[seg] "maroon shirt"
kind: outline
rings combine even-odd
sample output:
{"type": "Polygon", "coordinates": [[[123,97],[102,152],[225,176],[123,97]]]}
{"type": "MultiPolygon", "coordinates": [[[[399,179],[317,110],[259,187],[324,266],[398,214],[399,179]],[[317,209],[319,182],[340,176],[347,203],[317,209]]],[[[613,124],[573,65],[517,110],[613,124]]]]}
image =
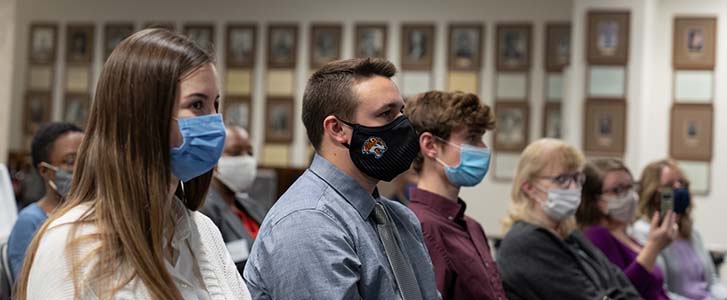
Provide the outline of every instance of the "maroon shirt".
{"type": "Polygon", "coordinates": [[[437,288],[441,292],[443,300],[506,299],[496,264],[492,258],[486,236],[480,224],[473,219],[464,215],[466,204],[460,199],[455,203],[441,196],[422,189],[412,188],[410,192],[410,202],[409,207],[415,214],[421,223],[424,239],[433,263],[437,288]]]}

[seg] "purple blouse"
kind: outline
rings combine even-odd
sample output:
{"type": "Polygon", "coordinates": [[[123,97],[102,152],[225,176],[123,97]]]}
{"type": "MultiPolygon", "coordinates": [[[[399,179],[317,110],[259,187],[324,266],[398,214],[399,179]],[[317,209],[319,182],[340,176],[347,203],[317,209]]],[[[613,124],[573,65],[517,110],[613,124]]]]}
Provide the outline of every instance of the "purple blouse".
{"type": "Polygon", "coordinates": [[[669,299],[664,288],[664,277],[661,269],[655,266],[650,273],[636,261],[637,253],[614,237],[609,230],[601,226],[591,226],[584,231],[585,235],[595,246],[601,250],[604,254],[613,264],[622,269],[631,282],[645,300],[667,300],[669,299]]]}

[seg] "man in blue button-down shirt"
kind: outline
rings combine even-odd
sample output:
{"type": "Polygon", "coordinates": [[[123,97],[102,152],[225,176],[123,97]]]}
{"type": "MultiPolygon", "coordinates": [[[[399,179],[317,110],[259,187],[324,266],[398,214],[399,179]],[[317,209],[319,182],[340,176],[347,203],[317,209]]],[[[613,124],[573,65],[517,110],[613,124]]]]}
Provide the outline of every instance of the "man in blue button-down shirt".
{"type": "MultiPolygon", "coordinates": [[[[317,152],[310,167],[287,191],[270,210],[263,223],[244,272],[244,278],[254,299],[401,299],[401,293],[377,230],[377,226],[372,215],[376,203],[382,204],[393,223],[398,244],[415,275],[415,280],[423,299],[439,299],[430,258],[424,245],[420,225],[413,213],[403,205],[379,196],[375,186],[379,180],[397,174],[387,174],[386,167],[376,169],[382,175],[372,176],[373,171],[359,169],[349,149],[353,143],[354,128],[367,127],[381,127],[401,118],[404,102],[396,86],[390,79],[397,70],[390,62],[379,59],[353,59],[329,63],[314,74],[308,83],[303,101],[303,119],[309,139],[317,152]]],[[[392,149],[398,143],[390,140],[392,149]]],[[[401,172],[400,168],[393,167],[395,173],[401,172]]]]}

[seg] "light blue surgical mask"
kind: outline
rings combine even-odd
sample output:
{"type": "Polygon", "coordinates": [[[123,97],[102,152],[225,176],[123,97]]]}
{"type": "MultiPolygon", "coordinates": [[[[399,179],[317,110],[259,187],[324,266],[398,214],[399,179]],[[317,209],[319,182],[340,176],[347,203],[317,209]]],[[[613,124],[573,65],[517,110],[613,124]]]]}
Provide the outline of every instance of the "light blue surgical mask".
{"type": "Polygon", "coordinates": [[[452,184],[459,187],[470,187],[479,184],[485,176],[489,168],[491,153],[490,148],[482,148],[467,144],[457,145],[443,139],[435,136],[436,138],[441,140],[452,146],[460,149],[460,163],[456,166],[453,167],[446,164],[438,158],[435,159],[445,167],[445,175],[452,184]]]}
{"type": "Polygon", "coordinates": [[[173,174],[183,182],[186,182],[211,170],[217,163],[223,151],[225,139],[225,129],[221,114],[211,114],[202,116],[180,119],[176,119],[183,140],[182,145],[171,149],[171,166],[173,174]]]}

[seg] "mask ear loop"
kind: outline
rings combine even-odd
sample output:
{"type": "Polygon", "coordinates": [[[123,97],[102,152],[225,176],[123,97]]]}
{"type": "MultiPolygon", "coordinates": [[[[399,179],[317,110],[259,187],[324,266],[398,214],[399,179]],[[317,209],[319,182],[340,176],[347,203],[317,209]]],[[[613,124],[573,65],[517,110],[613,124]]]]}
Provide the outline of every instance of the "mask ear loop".
{"type": "MultiPolygon", "coordinates": [[[[352,128],[352,132],[355,128],[355,126],[358,124],[351,123],[347,121],[343,120],[343,119],[336,116],[336,119],[340,121],[346,125],[352,128]]],[[[340,144],[344,145],[343,146],[349,149],[350,149],[350,144],[345,142],[340,144]]]]}
{"type": "MultiPolygon", "coordinates": [[[[451,146],[455,147],[459,149],[461,154],[461,146],[457,145],[446,140],[436,135],[432,134],[432,136],[441,141],[451,146]]],[[[435,161],[436,160],[441,164],[446,167],[452,168],[456,168],[458,166],[450,166],[437,157],[435,157],[435,161]]]]}

